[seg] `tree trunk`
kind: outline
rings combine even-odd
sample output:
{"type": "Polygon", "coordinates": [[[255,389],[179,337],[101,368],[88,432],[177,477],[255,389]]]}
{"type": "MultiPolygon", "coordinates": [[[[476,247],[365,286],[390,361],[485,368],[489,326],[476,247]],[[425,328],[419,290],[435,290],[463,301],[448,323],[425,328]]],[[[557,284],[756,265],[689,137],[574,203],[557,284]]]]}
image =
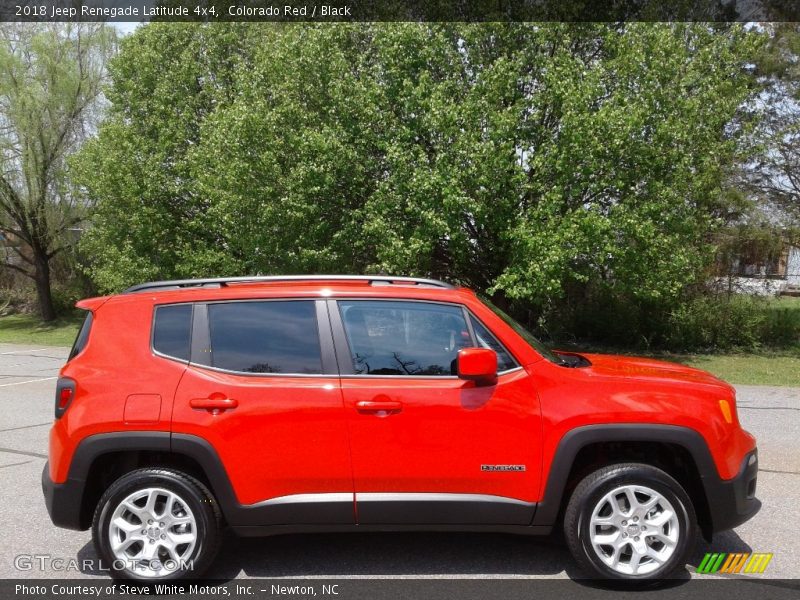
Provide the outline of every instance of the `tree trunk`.
{"type": "Polygon", "coordinates": [[[34,278],[36,286],[39,307],[42,320],[46,322],[54,320],[56,316],[51,293],[50,271],[49,260],[35,251],[34,256],[35,271],[34,278]]]}

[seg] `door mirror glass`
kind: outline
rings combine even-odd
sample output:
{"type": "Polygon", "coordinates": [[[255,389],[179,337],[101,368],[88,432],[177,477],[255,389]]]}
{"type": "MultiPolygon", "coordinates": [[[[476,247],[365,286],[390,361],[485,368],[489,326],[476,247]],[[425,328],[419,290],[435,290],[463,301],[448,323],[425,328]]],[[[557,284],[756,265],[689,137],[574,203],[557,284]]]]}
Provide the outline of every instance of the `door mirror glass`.
{"type": "Polygon", "coordinates": [[[458,376],[462,379],[474,381],[478,386],[493,385],[497,382],[497,371],[498,361],[497,354],[494,350],[482,348],[467,348],[459,351],[457,361],[458,376]]]}

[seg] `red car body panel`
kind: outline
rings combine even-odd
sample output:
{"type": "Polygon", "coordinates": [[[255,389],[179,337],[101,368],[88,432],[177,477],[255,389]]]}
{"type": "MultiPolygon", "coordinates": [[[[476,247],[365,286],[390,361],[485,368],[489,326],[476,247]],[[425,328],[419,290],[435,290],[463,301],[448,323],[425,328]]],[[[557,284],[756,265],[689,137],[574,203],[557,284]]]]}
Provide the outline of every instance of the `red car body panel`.
{"type": "Polygon", "coordinates": [[[80,441],[91,435],[116,431],[137,431],[141,430],[170,431],[171,409],[174,392],[186,366],[169,360],[155,359],[150,347],[150,338],[153,302],[119,295],[110,301],[97,302],[96,314],[88,343],[79,360],[70,361],[60,370],[60,376],[77,381],[75,397],[62,417],[56,420],[50,434],[50,476],[56,483],[66,480],[73,453],[80,441]],[[155,395],[161,396],[160,410],[156,420],[147,422],[125,422],[125,412],[128,396],[155,395]]]}
{"type": "Polygon", "coordinates": [[[50,437],[50,476],[54,483],[65,482],[76,445],[92,434],[132,430],[194,434],[210,442],[222,459],[239,502],[246,505],[290,494],[341,492],[444,492],[495,495],[532,502],[541,500],[558,444],[569,430],[587,425],[611,423],[646,423],[676,425],[697,431],[707,444],[721,479],[732,479],[756,441],[738,425],[733,388],[707,373],[667,362],[586,354],[591,366],[570,369],[545,359],[469,290],[392,285],[375,287],[362,282],[324,281],[246,284],[130,294],[82,301],[79,305],[96,314],[86,349],[61,369],[61,376],[78,382],[75,396],[67,412],[55,422],[50,437]],[[220,372],[155,355],[149,342],[155,305],[188,302],[271,298],[346,299],[406,299],[463,304],[513,355],[521,367],[500,375],[496,386],[484,387],[456,378],[385,378],[350,376],[246,376],[220,372]],[[191,407],[191,401],[216,395],[238,400],[238,408],[216,412],[191,407]],[[387,414],[359,411],[358,402],[388,402],[387,414]],[[481,464],[526,466],[520,472],[484,472],[481,464]],[[729,424],[718,405],[720,399],[729,403],[734,416],[729,424]],[[124,415],[138,415],[132,423],[124,415]]]}
{"type": "Polygon", "coordinates": [[[541,419],[537,395],[525,370],[519,369],[500,375],[496,386],[477,387],[472,382],[448,378],[404,379],[345,378],[342,385],[351,441],[355,491],[369,493],[396,492],[400,493],[431,492],[486,494],[530,501],[538,500],[541,460],[541,419]],[[396,414],[378,415],[357,409],[358,402],[373,400],[395,402],[402,407],[396,414]],[[480,471],[481,464],[526,465],[526,471],[518,473],[480,471]]]}
{"type": "Polygon", "coordinates": [[[353,484],[346,424],[338,377],[263,377],[231,374],[190,366],[179,385],[173,408],[173,431],[197,435],[211,443],[224,463],[239,502],[245,505],[290,494],[352,492],[353,484]],[[238,400],[238,407],[215,414],[207,410],[197,410],[190,406],[191,399],[208,397],[215,394],[238,400]]]}

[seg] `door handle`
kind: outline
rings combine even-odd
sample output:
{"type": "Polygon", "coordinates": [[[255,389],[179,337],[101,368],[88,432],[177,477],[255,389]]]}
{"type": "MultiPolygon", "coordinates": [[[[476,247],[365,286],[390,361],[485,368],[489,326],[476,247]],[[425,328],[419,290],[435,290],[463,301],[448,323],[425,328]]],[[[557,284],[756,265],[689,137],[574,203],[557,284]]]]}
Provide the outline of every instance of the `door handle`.
{"type": "Polygon", "coordinates": [[[230,398],[196,398],[190,400],[190,405],[193,409],[206,410],[214,414],[218,414],[223,411],[236,408],[238,405],[238,401],[230,398]]]}
{"type": "Polygon", "coordinates": [[[384,416],[400,412],[402,409],[402,403],[398,401],[385,400],[387,401],[360,401],[356,403],[356,407],[357,411],[367,413],[375,413],[380,416],[384,416]]]}

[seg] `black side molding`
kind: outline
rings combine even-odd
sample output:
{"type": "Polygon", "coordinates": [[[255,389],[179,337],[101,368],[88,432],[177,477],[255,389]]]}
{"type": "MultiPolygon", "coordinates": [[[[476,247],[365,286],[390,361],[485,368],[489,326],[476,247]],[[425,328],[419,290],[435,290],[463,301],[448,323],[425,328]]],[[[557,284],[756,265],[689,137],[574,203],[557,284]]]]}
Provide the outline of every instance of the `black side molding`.
{"type": "Polygon", "coordinates": [[[471,525],[479,526],[508,525],[528,526],[536,508],[536,503],[500,496],[476,494],[438,493],[356,493],[359,526],[368,525],[471,525]]]}

